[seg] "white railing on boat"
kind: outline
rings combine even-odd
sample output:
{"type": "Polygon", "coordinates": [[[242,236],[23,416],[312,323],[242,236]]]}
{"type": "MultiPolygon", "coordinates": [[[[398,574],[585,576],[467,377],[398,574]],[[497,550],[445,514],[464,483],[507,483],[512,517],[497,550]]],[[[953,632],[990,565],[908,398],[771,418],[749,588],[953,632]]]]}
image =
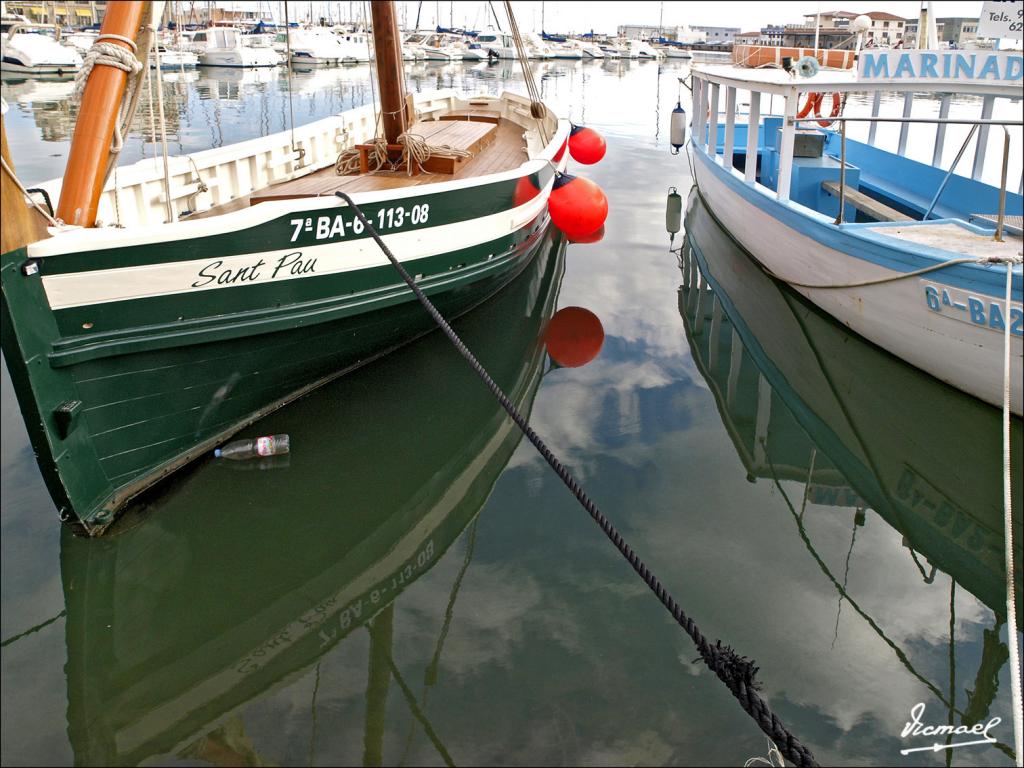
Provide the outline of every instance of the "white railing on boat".
{"type": "MultiPolygon", "coordinates": [[[[375,123],[374,106],[369,104],[303,126],[262,137],[194,153],[169,157],[169,195],[176,218],[246,199],[251,193],[275,183],[292,180],[332,165],[340,152],[373,135],[375,123]]],[[[167,185],[161,155],[115,169],[108,178],[99,205],[98,226],[109,225],[127,227],[160,225],[167,222],[167,185]]],[[[452,108],[457,98],[453,89],[417,96],[415,103],[417,114],[423,119],[452,108]]],[[[62,179],[58,178],[40,184],[53,201],[59,199],[62,179]]]]}
{"type": "MultiPolygon", "coordinates": [[[[188,221],[194,214],[235,203],[240,207],[247,205],[248,196],[273,184],[298,178],[333,165],[341,151],[368,140],[376,134],[374,104],[369,104],[289,130],[221,147],[168,158],[169,178],[165,178],[162,154],[117,169],[109,175],[100,200],[97,226],[133,228],[167,224],[168,185],[175,221],[188,221]]],[[[417,119],[430,120],[447,111],[486,102],[508,119],[521,124],[529,155],[522,158],[534,157],[546,144],[536,126],[527,96],[506,92],[499,96],[459,96],[452,88],[414,95],[414,106],[417,119]]],[[[51,200],[59,199],[62,179],[58,178],[36,185],[48,193],[51,200]]],[[[549,132],[558,124],[550,116],[549,132]]]]}
{"type": "MultiPolygon", "coordinates": [[[[881,118],[876,115],[871,117],[843,116],[828,118],[830,122],[840,122],[839,198],[838,203],[839,211],[834,223],[838,225],[843,222],[846,192],[846,125],[851,122],[888,122],[899,123],[905,127],[915,123],[944,125],[953,124],[971,125],[972,128],[935,193],[922,219],[927,220],[932,212],[946,184],[953,174],[971,139],[979,128],[994,126],[1002,127],[1004,131],[1004,139],[1001,166],[1001,182],[999,190],[999,209],[994,239],[1001,242],[1004,229],[1010,143],[1009,126],[1024,127],[1024,121],[983,118],[978,119],[960,118],[915,118],[906,116],[897,118],[881,118]]],[[[819,118],[790,118],[795,125],[817,123],[819,118]]],[[[937,156],[941,156],[941,146],[936,147],[937,156]]]]}
{"type": "MultiPolygon", "coordinates": [[[[874,145],[877,123],[882,122],[901,123],[897,154],[905,155],[909,129],[911,123],[930,123],[938,125],[933,150],[932,165],[939,168],[945,141],[945,126],[953,123],[978,126],[971,179],[980,180],[984,170],[990,126],[1022,126],[1021,119],[992,119],[996,95],[1019,101],[1021,92],[1006,91],[982,96],[981,116],[974,119],[949,117],[951,94],[940,95],[939,118],[915,118],[911,116],[914,92],[890,83],[863,83],[852,80],[842,84],[843,92],[874,91],[871,116],[797,119],[800,96],[821,89],[814,81],[795,79],[785,83],[756,82],[736,78],[734,70],[725,74],[694,70],[692,74],[692,107],[691,127],[697,146],[726,169],[733,169],[738,90],[749,92],[746,145],[743,179],[750,184],[756,182],[759,153],[759,129],[762,118],[762,93],[784,97],[784,108],[775,197],[781,202],[789,202],[794,154],[794,142],[797,125],[802,122],[811,123],[820,119],[839,122],[844,128],[847,122],[870,122],[868,144],[874,145]],[[904,91],[902,117],[879,116],[882,91],[904,91]],[[717,155],[719,117],[725,117],[722,157],[717,155]],[[721,91],[725,88],[724,110],[720,110],[721,91]]],[[[1019,191],[1024,194],[1024,174],[1019,181],[1019,191]]],[[[1003,159],[1005,164],[1009,151],[1006,147],[1003,159]]],[[[930,89],[918,88],[924,93],[930,89]]]]}

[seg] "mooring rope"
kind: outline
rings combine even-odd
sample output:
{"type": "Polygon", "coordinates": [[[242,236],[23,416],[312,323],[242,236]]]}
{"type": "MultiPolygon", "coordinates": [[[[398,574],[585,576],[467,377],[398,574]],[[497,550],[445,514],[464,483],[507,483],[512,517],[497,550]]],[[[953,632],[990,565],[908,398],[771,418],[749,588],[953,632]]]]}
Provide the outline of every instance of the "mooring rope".
{"type": "Polygon", "coordinates": [[[122,101],[121,113],[115,124],[111,153],[119,153],[123,147],[123,137],[122,132],[132,99],[137,86],[137,73],[144,67],[135,54],[138,49],[135,41],[121,35],[101,34],[83,57],[83,64],[76,76],[72,95],[74,99],[80,101],[93,68],[98,64],[110,66],[125,71],[128,77],[127,91],[122,101]],[[103,40],[107,39],[117,40],[130,45],[130,50],[103,40]]]}
{"type": "Polygon", "coordinates": [[[719,640],[712,644],[607,518],[600,511],[572,475],[536,433],[420,288],[384,242],[370,221],[347,193],[336,191],[335,195],[350,207],[424,308],[521,430],[629,563],[695,644],[702,660],[730,690],[741,706],[756,722],[763,732],[773,740],[787,759],[799,766],[817,766],[813,754],[789,732],[757,692],[761,685],[755,678],[758,668],[753,661],[741,656],[719,640]]]}
{"type": "Polygon", "coordinates": [[[1012,272],[1012,266],[1022,264],[1022,256],[988,256],[986,257],[961,257],[947,260],[916,270],[867,280],[844,283],[815,284],[796,281],[778,275],[762,263],[763,270],[772,277],[793,286],[819,290],[827,290],[862,287],[884,284],[917,276],[960,264],[987,264],[991,265],[1006,264],[1008,272],[1012,272]]]}

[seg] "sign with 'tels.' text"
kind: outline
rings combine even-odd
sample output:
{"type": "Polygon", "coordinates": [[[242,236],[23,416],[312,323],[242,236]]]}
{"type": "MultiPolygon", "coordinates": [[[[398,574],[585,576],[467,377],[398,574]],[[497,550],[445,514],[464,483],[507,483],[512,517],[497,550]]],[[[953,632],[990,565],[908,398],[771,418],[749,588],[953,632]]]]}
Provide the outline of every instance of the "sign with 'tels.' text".
{"type": "Polygon", "coordinates": [[[1024,35],[1024,0],[987,0],[983,5],[977,32],[978,37],[989,38],[1002,38],[1021,39],[1024,35]]]}
{"type": "Polygon", "coordinates": [[[951,86],[977,84],[1000,85],[1020,85],[1024,79],[1024,58],[1020,52],[1006,51],[920,50],[889,50],[885,51],[862,51],[859,56],[858,67],[858,80],[869,82],[928,83],[947,82],[951,86]]]}

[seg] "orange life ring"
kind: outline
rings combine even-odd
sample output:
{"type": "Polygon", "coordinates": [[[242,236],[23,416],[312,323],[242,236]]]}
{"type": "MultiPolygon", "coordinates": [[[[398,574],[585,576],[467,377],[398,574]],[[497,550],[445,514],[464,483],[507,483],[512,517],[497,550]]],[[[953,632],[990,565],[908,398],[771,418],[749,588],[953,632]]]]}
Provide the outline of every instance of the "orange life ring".
{"type": "MultiPolygon", "coordinates": [[[[804,119],[813,111],[816,118],[821,118],[821,106],[824,100],[824,94],[820,93],[810,92],[804,105],[797,114],[797,119],[804,119]]],[[[837,91],[832,94],[832,111],[829,118],[834,118],[838,116],[841,108],[841,97],[837,91]]],[[[822,127],[829,127],[832,123],[832,119],[819,119],[818,122],[822,127]]]]}
{"type": "MultiPolygon", "coordinates": [[[[841,107],[841,98],[839,92],[832,92],[832,110],[829,117],[834,118],[839,115],[841,107]]],[[[820,107],[824,97],[818,93],[818,98],[814,106],[815,117],[821,118],[820,107]]],[[[827,127],[831,126],[833,121],[830,118],[825,120],[818,120],[818,124],[823,127],[827,127]]]]}
{"type": "Polygon", "coordinates": [[[810,92],[804,105],[797,113],[797,119],[803,119],[807,117],[815,106],[820,104],[823,97],[821,93],[810,92]]]}

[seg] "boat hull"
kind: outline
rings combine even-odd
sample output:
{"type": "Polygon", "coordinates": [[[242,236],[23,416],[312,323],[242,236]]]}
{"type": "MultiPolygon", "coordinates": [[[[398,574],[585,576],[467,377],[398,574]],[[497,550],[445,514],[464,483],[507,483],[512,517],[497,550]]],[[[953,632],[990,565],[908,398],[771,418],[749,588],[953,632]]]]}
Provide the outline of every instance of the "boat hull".
{"type": "Polygon", "coordinates": [[[246,68],[275,67],[281,63],[278,57],[262,54],[252,54],[248,52],[256,49],[242,49],[221,52],[217,51],[200,53],[198,57],[198,66],[211,67],[246,68]]]}
{"type": "Polygon", "coordinates": [[[77,73],[80,67],[76,65],[42,64],[29,66],[12,61],[5,57],[0,67],[0,71],[11,74],[48,75],[57,75],[71,77],[77,73]]]}
{"type": "MultiPolygon", "coordinates": [[[[328,381],[433,329],[433,323],[366,233],[356,237],[352,211],[335,207],[325,210],[321,201],[308,217],[294,214],[267,221],[263,226],[194,240],[134,246],[33,259],[23,248],[3,256],[3,350],[46,482],[63,516],[76,518],[88,533],[102,533],[125,502],[262,416],[328,381]],[[41,270],[25,274],[28,262],[41,270]]],[[[411,197],[407,209],[421,211],[421,225],[430,206],[432,227],[415,228],[415,214],[402,214],[406,231],[395,231],[386,238],[443,314],[453,318],[494,294],[527,264],[547,224],[546,193],[552,178],[533,178],[531,200],[519,205],[522,186],[516,179],[486,187],[487,196],[475,206],[465,198],[480,188],[411,197]]],[[[362,203],[370,219],[401,228],[394,200],[362,203]]]]}
{"type": "MultiPolygon", "coordinates": [[[[802,295],[865,338],[937,378],[992,405],[1001,406],[1003,399],[1003,332],[991,323],[965,322],[950,312],[943,313],[928,305],[933,292],[982,302],[986,319],[1006,301],[1003,293],[983,284],[970,282],[970,275],[982,271],[969,265],[860,288],[822,289],[793,286],[802,295]]],[[[741,245],[776,276],[815,285],[842,284],[889,277],[896,278],[910,270],[903,252],[875,245],[869,258],[864,240],[803,215],[739,179],[698,147],[693,147],[695,181],[712,214],[741,245]]],[[[1021,276],[1018,268],[1013,274],[1013,300],[1011,304],[1011,409],[1017,416],[1022,414],[1022,383],[1019,374],[1024,357],[1020,326],[1021,308],[1021,276]]],[[[989,267],[1005,275],[1005,267],[989,267]]]]}
{"type": "MultiPolygon", "coordinates": [[[[520,430],[459,358],[437,338],[384,362],[370,375],[357,374],[295,405],[289,428],[294,449],[289,456],[208,466],[172,482],[157,517],[127,515],[103,543],[62,536],[61,566],[68,611],[68,730],[76,762],[83,765],[135,765],[148,761],[165,762],[218,726],[215,722],[308,670],[426,574],[477,515],[522,438],[520,430]]],[[[521,413],[528,417],[548,359],[539,338],[555,309],[564,263],[564,242],[550,229],[528,267],[496,297],[460,322],[459,331],[521,413]]]]}

